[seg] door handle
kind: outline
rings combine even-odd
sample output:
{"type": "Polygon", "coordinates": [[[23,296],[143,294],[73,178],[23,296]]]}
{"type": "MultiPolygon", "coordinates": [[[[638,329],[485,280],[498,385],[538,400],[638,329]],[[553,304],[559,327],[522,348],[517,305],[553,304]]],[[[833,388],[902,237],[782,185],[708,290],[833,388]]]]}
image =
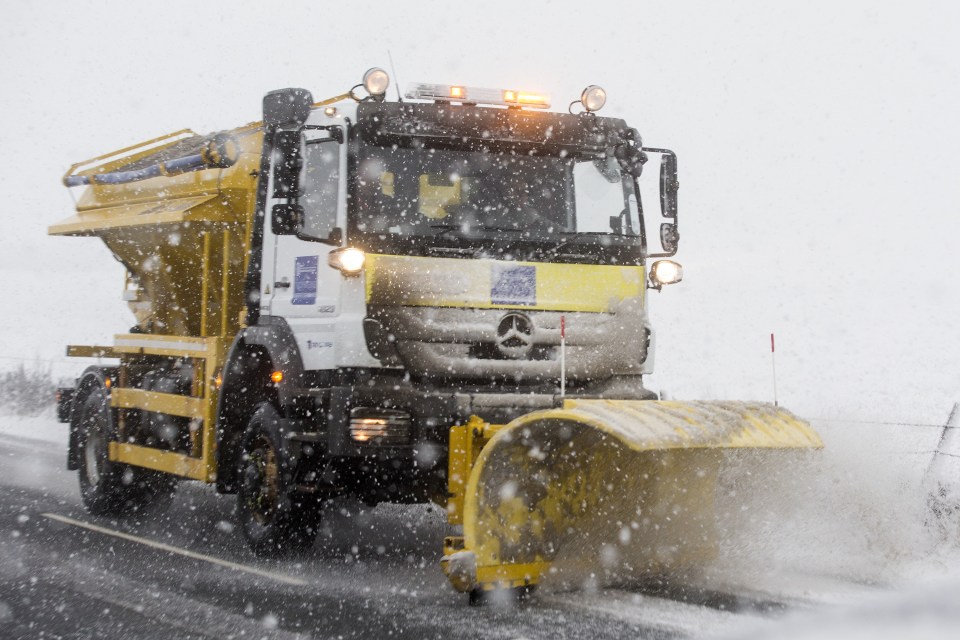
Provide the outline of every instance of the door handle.
{"type": "Polygon", "coordinates": [[[290,282],[288,281],[278,281],[274,283],[275,289],[288,288],[290,287],[290,282]]]}

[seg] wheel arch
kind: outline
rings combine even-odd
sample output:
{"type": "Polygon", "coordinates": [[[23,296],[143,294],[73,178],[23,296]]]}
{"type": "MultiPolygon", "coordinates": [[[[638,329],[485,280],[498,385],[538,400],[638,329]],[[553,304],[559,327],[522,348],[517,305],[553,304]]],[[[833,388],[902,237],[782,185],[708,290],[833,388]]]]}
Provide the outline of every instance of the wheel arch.
{"type": "Polygon", "coordinates": [[[261,403],[272,402],[281,417],[303,384],[304,371],[299,349],[289,326],[282,318],[262,317],[257,325],[245,329],[237,335],[228,353],[224,366],[217,408],[217,490],[222,493],[233,493],[236,489],[236,465],[243,433],[249,421],[261,403]],[[283,380],[274,383],[270,378],[273,371],[283,371],[283,380]]]}

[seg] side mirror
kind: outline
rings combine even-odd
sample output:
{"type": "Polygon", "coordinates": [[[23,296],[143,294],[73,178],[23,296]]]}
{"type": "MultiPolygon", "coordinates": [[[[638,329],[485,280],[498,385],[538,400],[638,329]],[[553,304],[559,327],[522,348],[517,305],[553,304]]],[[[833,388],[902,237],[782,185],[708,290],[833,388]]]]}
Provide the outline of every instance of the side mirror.
{"type": "Polygon", "coordinates": [[[272,91],[266,94],[263,100],[263,122],[268,127],[299,127],[305,123],[309,115],[313,102],[312,94],[308,90],[299,88],[289,88],[272,91]]]}
{"type": "Polygon", "coordinates": [[[609,216],[609,226],[612,232],[617,235],[623,235],[623,220],[624,214],[616,216],[609,216]]]}
{"type": "MultiPolygon", "coordinates": [[[[653,251],[648,253],[648,257],[671,257],[677,253],[680,235],[678,229],[678,203],[677,194],[679,186],[678,177],[678,166],[676,154],[671,150],[660,148],[643,148],[646,153],[660,155],[659,192],[660,217],[668,220],[660,224],[659,236],[661,251],[653,251]]],[[[655,177],[642,182],[641,189],[649,189],[644,193],[648,202],[657,195],[654,193],[655,177]]],[[[651,227],[656,224],[656,220],[647,219],[648,223],[651,227]]],[[[647,209],[653,217],[657,214],[651,212],[656,208],[651,206],[647,209]]]]}
{"type": "Polygon", "coordinates": [[[288,203],[286,204],[275,204],[272,209],[271,224],[271,228],[274,235],[296,235],[302,223],[304,216],[304,210],[301,205],[294,203],[288,203]]]}
{"type": "Polygon", "coordinates": [[[342,228],[338,227],[334,227],[326,239],[321,242],[338,247],[342,244],[343,238],[343,232],[342,228]]]}
{"type": "Polygon", "coordinates": [[[284,130],[276,132],[274,139],[273,186],[273,197],[296,198],[301,196],[299,182],[303,164],[303,157],[301,151],[301,135],[299,131],[284,130]]]}
{"type": "Polygon", "coordinates": [[[667,217],[676,218],[678,210],[677,203],[677,194],[679,186],[677,175],[678,173],[676,156],[672,152],[668,153],[664,153],[661,160],[660,177],[660,187],[661,209],[663,217],[667,217]]]}
{"type": "Polygon", "coordinates": [[[660,229],[660,237],[661,245],[664,251],[672,255],[676,253],[679,241],[679,232],[676,223],[662,223],[660,229]]]}

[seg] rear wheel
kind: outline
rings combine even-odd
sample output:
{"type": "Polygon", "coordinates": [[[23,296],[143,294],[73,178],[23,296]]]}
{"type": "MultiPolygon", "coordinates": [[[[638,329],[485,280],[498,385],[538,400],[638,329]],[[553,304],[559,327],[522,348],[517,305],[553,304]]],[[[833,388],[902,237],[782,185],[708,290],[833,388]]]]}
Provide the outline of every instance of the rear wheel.
{"type": "Polygon", "coordinates": [[[116,440],[115,427],[107,395],[104,389],[96,389],[88,394],[80,407],[80,418],[78,432],[79,483],[82,501],[89,512],[96,515],[121,515],[142,510],[149,505],[156,508],[162,508],[169,505],[176,487],[177,479],[172,476],[115,462],[109,460],[109,443],[116,440]]]}
{"type": "Polygon", "coordinates": [[[237,475],[238,483],[238,519],[244,535],[254,552],[259,555],[276,556],[308,548],[313,544],[319,525],[320,505],[312,495],[297,491],[294,480],[295,469],[282,450],[278,414],[271,404],[263,402],[253,415],[243,436],[237,475]]]}
{"type": "Polygon", "coordinates": [[[129,492],[123,483],[123,467],[109,460],[109,443],[114,440],[113,423],[106,393],[100,388],[88,394],[80,408],[80,419],[78,432],[79,466],[79,480],[81,496],[85,506],[90,513],[101,515],[117,515],[126,510],[129,492]]]}

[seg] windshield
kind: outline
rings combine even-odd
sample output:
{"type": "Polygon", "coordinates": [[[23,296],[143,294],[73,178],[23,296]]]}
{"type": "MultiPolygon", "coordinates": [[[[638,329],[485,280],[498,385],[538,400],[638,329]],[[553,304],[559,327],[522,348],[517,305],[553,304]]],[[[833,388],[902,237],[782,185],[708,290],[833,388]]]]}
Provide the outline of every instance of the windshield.
{"type": "Polygon", "coordinates": [[[402,244],[409,248],[516,244],[521,243],[541,247],[609,245],[640,247],[641,231],[633,180],[624,179],[615,160],[462,150],[361,145],[351,186],[351,233],[362,236],[370,249],[397,251],[402,244]]]}

